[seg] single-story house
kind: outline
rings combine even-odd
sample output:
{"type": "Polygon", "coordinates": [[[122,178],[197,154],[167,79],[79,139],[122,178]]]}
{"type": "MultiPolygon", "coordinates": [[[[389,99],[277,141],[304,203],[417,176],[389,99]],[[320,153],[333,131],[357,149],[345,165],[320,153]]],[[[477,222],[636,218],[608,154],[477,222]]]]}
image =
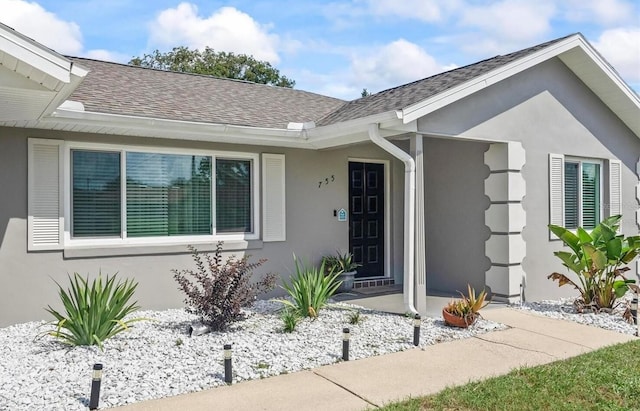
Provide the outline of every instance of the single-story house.
{"type": "Polygon", "coordinates": [[[590,227],[607,215],[623,213],[622,232],[638,234],[638,160],[640,156],[640,98],[580,33],[465,66],[355,100],[345,101],[304,91],[199,75],[170,72],[61,55],[0,23],[0,326],[47,317],[43,307],[58,303],[56,282],[67,284],[67,273],[118,273],[139,282],[136,296],[143,308],[156,309],[182,306],[182,298],[170,270],[192,267],[187,244],[208,252],[223,239],[225,252],[269,259],[259,272],[276,272],[287,278],[293,270],[292,253],[314,263],[337,250],[352,252],[360,266],[357,286],[402,284],[407,311],[423,310],[427,290],[453,292],[466,289],[466,284],[490,290],[494,299],[509,300],[555,298],[567,292],[546,278],[550,272],[563,269],[552,253],[562,245],[549,236],[548,223],[590,227]]]}

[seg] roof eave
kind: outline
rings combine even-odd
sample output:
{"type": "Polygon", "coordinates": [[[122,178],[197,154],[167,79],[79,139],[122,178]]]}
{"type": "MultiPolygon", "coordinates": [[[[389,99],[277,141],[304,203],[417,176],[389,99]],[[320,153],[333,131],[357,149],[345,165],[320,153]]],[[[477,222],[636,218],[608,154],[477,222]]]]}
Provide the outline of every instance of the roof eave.
{"type": "MultiPolygon", "coordinates": [[[[70,60],[46,47],[14,30],[7,26],[0,23],[0,50],[2,50],[2,55],[7,55],[21,62],[23,67],[28,66],[45,74],[62,83],[70,83],[73,64],[70,60]]],[[[14,70],[21,74],[20,70],[14,70]]]]}
{"type": "Polygon", "coordinates": [[[50,115],[42,119],[36,126],[37,128],[58,129],[130,136],[202,141],[222,143],[260,145],[284,147],[311,148],[306,139],[306,130],[295,130],[253,127],[236,125],[207,123],[101,113],[62,108],[58,108],[50,115]]]}
{"type": "Polygon", "coordinates": [[[59,54],[14,30],[0,22],[0,64],[3,68],[0,75],[7,76],[7,83],[0,88],[0,120],[6,120],[17,119],[23,121],[35,121],[54,111],[64,100],[68,98],[86,75],[88,71],[59,54]]]}
{"type": "Polygon", "coordinates": [[[67,102],[64,106],[59,107],[51,114],[38,121],[21,124],[25,127],[95,133],[102,134],[200,141],[236,144],[309,149],[322,149],[349,145],[368,141],[367,130],[370,123],[380,124],[382,134],[386,137],[417,131],[417,121],[407,124],[402,121],[400,112],[393,111],[321,127],[310,126],[293,129],[279,129],[184,121],[101,113],[84,111],[82,104],[73,102],[67,102]]]}
{"type": "Polygon", "coordinates": [[[323,149],[361,143],[369,141],[368,132],[369,125],[374,123],[380,125],[381,133],[384,137],[388,137],[417,131],[417,122],[404,122],[400,111],[393,110],[377,114],[315,128],[308,131],[308,135],[309,141],[314,148],[323,149]]]}

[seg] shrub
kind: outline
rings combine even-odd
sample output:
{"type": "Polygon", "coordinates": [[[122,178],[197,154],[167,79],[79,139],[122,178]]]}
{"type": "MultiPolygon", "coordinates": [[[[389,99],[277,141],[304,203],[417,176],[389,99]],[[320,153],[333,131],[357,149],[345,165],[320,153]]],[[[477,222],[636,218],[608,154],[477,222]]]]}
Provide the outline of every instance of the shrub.
{"type": "Polygon", "coordinates": [[[262,259],[255,263],[248,263],[249,255],[239,259],[231,256],[223,262],[222,253],[222,242],[218,242],[213,256],[208,253],[199,253],[195,247],[188,246],[196,265],[196,270],[185,269],[181,270],[173,269],[174,279],[178,282],[179,288],[186,296],[187,311],[200,316],[203,323],[216,331],[224,331],[231,322],[244,318],[241,309],[250,305],[256,298],[258,294],[274,289],[276,278],[275,274],[268,274],[262,279],[254,284],[250,283],[253,270],[261,266],[266,260],[262,259]]]}
{"type": "Polygon", "coordinates": [[[617,235],[621,216],[617,215],[606,218],[589,233],[580,227],[574,232],[556,225],[549,225],[550,231],[560,239],[572,250],[553,252],[562,262],[562,264],[577,275],[577,281],[573,281],[565,275],[555,272],[547,277],[558,282],[558,286],[571,285],[579,291],[581,297],[574,303],[580,313],[586,308],[596,311],[612,309],[617,299],[625,294],[634,280],[626,279],[623,273],[629,270],[625,265],[630,263],[638,254],[640,250],[640,236],[631,236],[617,235]]]}
{"type": "Polygon", "coordinates": [[[293,301],[285,300],[280,300],[293,309],[302,317],[307,317],[316,318],[319,312],[326,304],[328,300],[336,291],[342,282],[337,280],[339,273],[330,271],[325,274],[325,263],[323,260],[320,267],[306,266],[294,256],[296,272],[291,280],[290,284],[284,283],[282,287],[291,297],[293,301]]]}
{"type": "Polygon", "coordinates": [[[74,278],[69,277],[70,289],[66,291],[56,282],[59,288],[59,294],[65,310],[66,316],[60,313],[49,306],[45,310],[54,316],[56,320],[49,324],[55,324],[56,330],[45,333],[61,340],[69,345],[98,345],[101,349],[103,341],[127,329],[129,325],[145,318],[137,318],[124,320],[124,317],[138,309],[137,302],[129,303],[138,284],[132,280],[116,281],[116,275],[106,277],[106,281],[103,283],[101,272],[89,285],[87,279],[74,272],[74,278]]]}

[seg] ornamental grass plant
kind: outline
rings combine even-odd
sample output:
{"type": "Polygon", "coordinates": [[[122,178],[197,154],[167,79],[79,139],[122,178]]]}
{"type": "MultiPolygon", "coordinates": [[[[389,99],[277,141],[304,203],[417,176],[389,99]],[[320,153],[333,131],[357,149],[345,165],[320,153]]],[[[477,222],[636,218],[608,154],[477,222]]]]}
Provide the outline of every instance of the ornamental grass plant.
{"type": "Polygon", "coordinates": [[[45,310],[54,316],[55,320],[47,324],[54,325],[55,329],[44,333],[59,339],[65,343],[73,346],[84,345],[97,345],[101,348],[104,341],[123,331],[127,330],[132,323],[146,319],[142,318],[123,319],[128,315],[136,311],[139,307],[136,302],[130,302],[138,283],[130,279],[123,281],[116,281],[116,273],[112,276],[107,275],[104,281],[101,273],[90,284],[88,279],[75,272],[72,279],[69,275],[70,288],[66,290],[56,282],[59,288],[59,295],[64,307],[64,314],[49,306],[45,310]]]}
{"type": "Polygon", "coordinates": [[[336,279],[341,271],[326,270],[324,259],[319,267],[307,266],[294,255],[294,259],[296,271],[289,284],[285,282],[282,287],[290,296],[292,300],[279,300],[284,304],[297,312],[300,317],[307,317],[316,318],[329,299],[336,291],[342,282],[336,279]]]}

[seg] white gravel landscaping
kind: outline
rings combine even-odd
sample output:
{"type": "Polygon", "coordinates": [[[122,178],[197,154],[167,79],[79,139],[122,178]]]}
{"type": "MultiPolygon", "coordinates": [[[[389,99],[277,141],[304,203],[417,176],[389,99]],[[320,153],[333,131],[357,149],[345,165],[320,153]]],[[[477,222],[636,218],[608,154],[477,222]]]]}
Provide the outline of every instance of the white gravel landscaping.
{"type": "Polygon", "coordinates": [[[548,317],[567,320],[587,325],[595,326],[606,329],[622,333],[634,335],[638,327],[631,324],[624,319],[622,315],[634,295],[629,291],[626,295],[619,299],[613,313],[578,313],[573,304],[574,298],[566,298],[558,300],[545,300],[538,302],[529,302],[513,305],[514,308],[534,312],[548,317]]]}
{"type": "MultiPolygon", "coordinates": [[[[233,346],[234,383],[312,368],[341,361],[343,326],[351,329],[351,360],[413,348],[413,327],[411,318],[373,311],[339,302],[322,311],[316,321],[305,319],[292,334],[282,332],[283,323],[276,312],[282,304],[272,301],[257,301],[245,320],[235,323],[228,332],[189,337],[186,329],[198,318],[181,310],[136,312],[136,316],[155,320],[135,323],[134,327],[105,342],[103,352],[97,347],[67,347],[50,336],[36,337],[47,329],[42,322],[31,322],[0,329],[0,410],[86,410],[91,384],[91,370],[94,363],[104,364],[100,409],[211,388],[224,384],[223,345],[230,342],[233,346]],[[349,312],[360,310],[362,321],[355,326],[348,323],[349,312]]],[[[507,327],[481,318],[471,329],[463,330],[445,326],[441,319],[423,318],[420,345],[424,346],[450,340],[463,338],[507,327]]]]}

